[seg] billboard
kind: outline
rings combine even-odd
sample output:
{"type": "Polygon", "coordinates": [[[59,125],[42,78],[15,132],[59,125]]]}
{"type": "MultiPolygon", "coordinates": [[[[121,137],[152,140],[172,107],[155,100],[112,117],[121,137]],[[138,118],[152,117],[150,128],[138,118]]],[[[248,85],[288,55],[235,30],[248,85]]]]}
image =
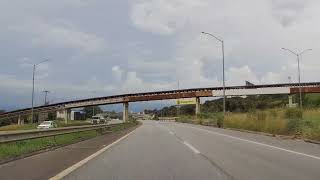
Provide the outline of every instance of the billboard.
{"type": "Polygon", "coordinates": [[[177,105],[185,105],[192,104],[196,104],[196,98],[188,98],[186,99],[177,99],[177,105]]]}

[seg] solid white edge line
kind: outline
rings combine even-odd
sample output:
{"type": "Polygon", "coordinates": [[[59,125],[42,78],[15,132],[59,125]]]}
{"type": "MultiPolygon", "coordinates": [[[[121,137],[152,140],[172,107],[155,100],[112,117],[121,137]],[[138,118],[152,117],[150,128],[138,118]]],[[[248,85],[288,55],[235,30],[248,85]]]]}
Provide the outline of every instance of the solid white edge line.
{"type": "Polygon", "coordinates": [[[126,138],[130,135],[135,132],[137,128],[135,129],[114,142],[103,148],[86,158],[73,165],[59,173],[53,177],[52,177],[48,180],[58,180],[63,178],[69,174],[85,164],[89,161],[96,157],[110,148],[126,138]]]}
{"type": "Polygon", "coordinates": [[[183,144],[184,144],[189,148],[196,154],[199,154],[201,152],[195,148],[195,147],[188,143],[189,142],[184,141],[183,144]]]}
{"type": "Polygon", "coordinates": [[[209,133],[218,135],[227,137],[238,140],[255,144],[271,148],[275,149],[280,150],[291,153],[304,156],[315,159],[320,160],[320,157],[303,153],[298,152],[282,148],[258,142],[249,140],[236,137],[220,133],[211,131],[209,130],[198,128],[190,126],[180,125],[183,126],[199,130],[209,133]]]}

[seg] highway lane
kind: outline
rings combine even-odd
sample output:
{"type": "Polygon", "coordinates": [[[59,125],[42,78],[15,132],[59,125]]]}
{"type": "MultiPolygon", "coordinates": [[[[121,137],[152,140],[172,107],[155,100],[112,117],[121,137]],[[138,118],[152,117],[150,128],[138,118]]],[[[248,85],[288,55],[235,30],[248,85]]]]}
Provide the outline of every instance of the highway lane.
{"type": "Polygon", "coordinates": [[[114,146],[88,162],[88,163],[70,173],[65,179],[112,179],[116,180],[137,179],[173,179],[177,180],[194,179],[237,179],[241,180],[258,179],[320,179],[320,146],[299,141],[293,140],[283,140],[276,138],[253,134],[215,128],[170,122],[161,122],[145,121],[144,124],[128,137],[114,146]]]}

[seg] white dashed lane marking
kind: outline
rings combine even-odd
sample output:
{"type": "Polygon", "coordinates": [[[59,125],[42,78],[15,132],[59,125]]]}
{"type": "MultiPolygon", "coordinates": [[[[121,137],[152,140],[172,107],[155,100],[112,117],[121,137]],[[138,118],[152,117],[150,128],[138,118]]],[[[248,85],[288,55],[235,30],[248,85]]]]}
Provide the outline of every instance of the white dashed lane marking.
{"type": "Polygon", "coordinates": [[[188,143],[189,142],[184,141],[183,144],[184,144],[189,148],[196,154],[200,154],[200,151],[195,148],[195,147],[188,143]]]}

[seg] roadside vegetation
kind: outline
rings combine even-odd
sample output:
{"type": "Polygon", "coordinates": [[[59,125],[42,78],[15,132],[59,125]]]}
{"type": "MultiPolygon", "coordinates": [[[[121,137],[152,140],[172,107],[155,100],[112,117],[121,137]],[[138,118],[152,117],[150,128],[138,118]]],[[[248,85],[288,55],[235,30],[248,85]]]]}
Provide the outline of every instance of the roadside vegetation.
{"type": "Polygon", "coordinates": [[[36,129],[36,128],[38,124],[25,124],[21,125],[15,124],[10,124],[12,125],[8,125],[0,127],[0,131],[8,131],[21,130],[25,130],[36,129]]]}
{"type": "Polygon", "coordinates": [[[76,133],[61,135],[59,135],[54,137],[36,138],[38,139],[25,140],[11,143],[1,144],[0,147],[0,159],[3,159],[17,156],[48,148],[66,144],[70,144],[76,142],[80,140],[87,139],[97,136],[97,133],[94,129],[93,131],[88,131],[76,133]]]}
{"type": "MultiPolygon", "coordinates": [[[[274,134],[285,135],[289,135],[316,140],[320,140],[320,109],[311,109],[301,110],[297,108],[289,108],[287,109],[275,109],[259,110],[242,113],[238,112],[234,113],[228,112],[225,117],[223,124],[224,128],[229,128],[242,129],[246,130],[264,132],[274,134]]],[[[176,121],[185,123],[189,123],[205,125],[212,126],[218,126],[223,119],[222,113],[204,113],[197,116],[180,116],[176,121]]]]}
{"type": "MultiPolygon", "coordinates": [[[[222,99],[211,100],[204,102],[201,106],[201,114],[197,117],[195,116],[194,105],[187,105],[183,106],[179,109],[175,106],[165,107],[160,110],[149,110],[158,117],[177,117],[178,122],[198,124],[212,126],[222,126],[226,128],[242,129],[246,130],[264,132],[273,134],[288,135],[316,140],[320,140],[320,94],[305,94],[303,97],[303,111],[298,108],[287,108],[288,99],[288,95],[271,95],[249,96],[246,98],[236,97],[227,99],[226,106],[227,112],[225,118],[223,118],[222,110],[222,99]]],[[[295,95],[293,96],[294,102],[299,102],[298,100],[299,96],[295,95]]]]}
{"type": "MultiPolygon", "coordinates": [[[[0,144],[0,162],[4,159],[8,159],[20,156],[20,155],[27,154],[41,150],[70,144],[95,137],[99,135],[104,134],[104,132],[100,132],[95,130],[91,130],[89,131],[79,132],[75,133],[60,135],[49,137],[40,138],[20,141],[9,143],[0,144]]],[[[112,132],[117,132],[134,126],[138,124],[138,123],[139,122],[135,121],[134,122],[130,122],[118,125],[109,129],[112,132]]]]}

